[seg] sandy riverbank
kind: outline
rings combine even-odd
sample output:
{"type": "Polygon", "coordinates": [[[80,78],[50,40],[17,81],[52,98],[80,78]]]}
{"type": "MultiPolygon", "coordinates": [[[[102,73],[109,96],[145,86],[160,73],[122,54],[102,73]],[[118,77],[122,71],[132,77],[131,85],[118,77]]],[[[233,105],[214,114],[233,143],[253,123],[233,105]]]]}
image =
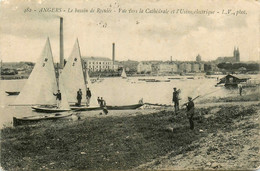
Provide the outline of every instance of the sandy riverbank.
{"type": "Polygon", "coordinates": [[[211,105],[197,106],[195,119],[195,130],[189,130],[188,120],[185,116],[185,110],[177,115],[173,115],[172,108],[167,108],[147,109],[132,111],[120,111],[110,112],[108,116],[99,115],[99,112],[78,114],[82,117],[78,121],[76,116],[71,120],[63,120],[43,122],[36,125],[25,126],[13,128],[6,128],[1,130],[1,167],[6,170],[28,170],[51,169],[60,170],[69,169],[76,170],[81,169],[85,170],[102,169],[120,170],[125,169],[218,169],[237,169],[242,170],[247,169],[255,169],[260,165],[259,144],[259,113],[260,105],[256,102],[249,104],[237,103],[226,105],[219,104],[211,105]]]}

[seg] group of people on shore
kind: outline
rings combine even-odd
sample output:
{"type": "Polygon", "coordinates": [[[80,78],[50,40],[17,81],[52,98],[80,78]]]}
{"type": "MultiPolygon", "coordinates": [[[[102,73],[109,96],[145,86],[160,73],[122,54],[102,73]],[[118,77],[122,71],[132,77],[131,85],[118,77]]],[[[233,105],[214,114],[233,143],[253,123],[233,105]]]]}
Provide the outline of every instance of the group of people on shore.
{"type": "MultiPolygon", "coordinates": [[[[53,93],[54,96],[56,96],[57,106],[57,108],[60,108],[61,100],[62,100],[62,96],[60,90],[58,90],[57,93],[53,93]]],[[[81,106],[82,95],[82,91],[80,88],[77,92],[77,101],[76,105],[79,106],[81,106]]],[[[86,104],[86,106],[89,106],[92,94],[91,96],[91,92],[89,88],[87,88],[86,95],[86,101],[87,99],[86,104]]]]}
{"type": "MultiPolygon", "coordinates": [[[[86,96],[86,106],[89,106],[92,94],[91,93],[90,89],[88,88],[87,87],[86,96]]],[[[82,92],[80,88],[77,92],[77,106],[81,106],[82,94],[82,92]]]]}
{"type": "MultiPolygon", "coordinates": [[[[106,114],[107,116],[108,112],[108,111],[106,107],[106,103],[104,99],[102,98],[104,97],[98,97],[97,99],[98,103],[102,109],[105,115],[106,114]]],[[[53,93],[54,96],[56,96],[57,106],[57,108],[61,108],[60,107],[62,96],[60,91],[59,89],[57,93],[53,93]]],[[[89,106],[92,94],[91,93],[90,89],[88,88],[87,87],[86,96],[86,106],[89,106]]],[[[82,91],[80,88],[77,92],[77,101],[76,105],[79,106],[81,106],[82,95],[82,91]]]]}
{"type": "MultiPolygon", "coordinates": [[[[195,106],[191,96],[188,97],[188,102],[182,105],[187,107],[187,116],[189,120],[190,125],[190,129],[193,130],[194,128],[193,115],[194,117],[194,110],[195,106]]],[[[181,90],[175,87],[173,92],[173,96],[172,101],[174,103],[174,107],[175,113],[176,115],[180,109],[179,106],[180,94],[181,90]]],[[[106,103],[102,96],[97,98],[98,103],[102,109],[104,113],[104,114],[108,114],[108,111],[106,107],[106,103]]],[[[60,103],[62,98],[61,95],[60,90],[57,90],[59,91],[55,94],[54,92],[53,95],[56,96],[57,104],[57,108],[60,108],[60,103]]],[[[91,98],[91,92],[89,88],[87,88],[86,95],[87,103],[86,101],[86,106],[89,106],[91,98]]],[[[82,92],[80,88],[77,92],[77,105],[80,106],[81,104],[82,96],[82,92]]]]}

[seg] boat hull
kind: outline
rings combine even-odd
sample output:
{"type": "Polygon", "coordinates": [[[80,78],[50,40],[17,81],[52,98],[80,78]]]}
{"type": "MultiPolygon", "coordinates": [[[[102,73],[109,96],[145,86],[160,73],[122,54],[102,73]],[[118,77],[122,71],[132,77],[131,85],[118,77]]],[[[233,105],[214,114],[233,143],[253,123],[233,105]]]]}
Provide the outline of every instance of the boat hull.
{"type": "MultiPolygon", "coordinates": [[[[133,105],[116,106],[106,106],[107,110],[131,110],[136,109],[144,105],[142,104],[135,104],[133,105]]],[[[103,110],[103,108],[101,107],[87,107],[81,106],[79,107],[75,106],[71,106],[72,111],[73,110],[80,111],[86,111],[99,110],[103,110]]]]}
{"type": "Polygon", "coordinates": [[[72,109],[70,110],[83,111],[90,111],[97,110],[101,110],[101,107],[97,106],[98,107],[93,107],[79,106],[72,105],[70,108],[72,109]]]}
{"type": "Polygon", "coordinates": [[[142,104],[133,104],[135,105],[131,105],[119,106],[107,106],[107,109],[110,110],[131,110],[139,108],[144,105],[142,104]]]}
{"type": "Polygon", "coordinates": [[[36,123],[40,121],[49,120],[55,120],[65,118],[73,115],[71,114],[63,114],[58,113],[54,114],[48,115],[32,116],[19,118],[15,117],[13,117],[13,126],[16,126],[23,125],[36,123]]]}
{"type": "Polygon", "coordinates": [[[20,92],[14,92],[4,91],[10,96],[19,95],[20,92]]]}
{"type": "Polygon", "coordinates": [[[50,113],[65,112],[70,111],[70,109],[60,109],[52,107],[30,107],[37,112],[44,113],[50,113]]]}

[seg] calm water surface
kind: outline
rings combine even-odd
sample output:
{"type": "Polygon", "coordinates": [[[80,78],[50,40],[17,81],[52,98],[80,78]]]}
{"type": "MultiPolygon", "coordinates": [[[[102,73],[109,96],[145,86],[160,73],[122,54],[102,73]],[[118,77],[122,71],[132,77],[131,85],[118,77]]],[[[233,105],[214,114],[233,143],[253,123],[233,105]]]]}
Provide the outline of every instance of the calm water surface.
{"type": "MultiPolygon", "coordinates": [[[[142,97],[144,102],[166,104],[171,104],[172,95],[173,87],[181,88],[181,104],[186,102],[188,96],[196,97],[198,95],[204,95],[210,93],[212,93],[198,100],[208,97],[222,97],[231,95],[233,92],[226,89],[222,87],[215,87],[216,82],[217,84],[217,79],[205,79],[207,78],[199,79],[176,79],[169,82],[150,82],[138,81],[139,77],[132,77],[127,79],[115,78],[104,78],[103,82],[98,82],[91,85],[91,89],[93,96],[91,100],[91,105],[97,105],[96,100],[98,96],[103,97],[106,101],[108,105],[121,105],[136,104],[142,97]]],[[[0,104],[1,108],[0,115],[1,119],[0,124],[1,129],[4,125],[8,126],[11,125],[12,120],[13,116],[19,117],[24,116],[41,115],[33,111],[32,111],[30,107],[25,107],[9,106],[10,103],[11,105],[17,96],[7,96],[5,91],[20,91],[27,80],[0,80],[0,104]]],[[[162,79],[166,79],[169,77],[149,77],[151,78],[162,79]]],[[[147,78],[146,76],[141,78],[147,78]]]]}

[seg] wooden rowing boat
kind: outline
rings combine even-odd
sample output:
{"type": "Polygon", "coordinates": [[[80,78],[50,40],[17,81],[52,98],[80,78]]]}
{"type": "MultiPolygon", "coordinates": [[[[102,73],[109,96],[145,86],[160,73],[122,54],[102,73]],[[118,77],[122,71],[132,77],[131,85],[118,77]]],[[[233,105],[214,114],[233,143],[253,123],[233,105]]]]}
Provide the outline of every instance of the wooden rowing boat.
{"type": "MultiPolygon", "coordinates": [[[[115,106],[106,106],[107,110],[133,110],[138,108],[144,105],[142,104],[134,104],[132,105],[115,106]]],[[[72,105],[71,108],[72,110],[81,111],[85,111],[98,110],[102,110],[103,108],[99,106],[90,107],[90,106],[88,107],[84,106],[80,106],[72,105]]]]}
{"type": "Polygon", "coordinates": [[[20,95],[19,94],[20,92],[15,91],[13,92],[5,91],[5,93],[6,93],[10,96],[20,95]]]}
{"type": "Polygon", "coordinates": [[[40,115],[24,117],[19,118],[15,117],[13,117],[13,126],[23,125],[26,124],[30,124],[45,120],[55,120],[68,117],[73,115],[71,114],[73,113],[68,114],[64,114],[56,113],[56,114],[40,115]]]}
{"type": "Polygon", "coordinates": [[[90,111],[97,110],[101,110],[101,107],[99,106],[85,106],[81,105],[81,106],[72,105],[70,106],[71,110],[82,111],[90,111]]]}
{"type": "Polygon", "coordinates": [[[110,110],[131,110],[136,109],[144,105],[142,104],[133,104],[135,105],[131,105],[117,106],[107,106],[107,109],[110,110]]]}
{"type": "Polygon", "coordinates": [[[65,112],[72,110],[70,109],[65,109],[54,107],[44,107],[38,106],[40,107],[36,106],[34,107],[30,107],[37,112],[46,113],[50,113],[65,112]]]}

